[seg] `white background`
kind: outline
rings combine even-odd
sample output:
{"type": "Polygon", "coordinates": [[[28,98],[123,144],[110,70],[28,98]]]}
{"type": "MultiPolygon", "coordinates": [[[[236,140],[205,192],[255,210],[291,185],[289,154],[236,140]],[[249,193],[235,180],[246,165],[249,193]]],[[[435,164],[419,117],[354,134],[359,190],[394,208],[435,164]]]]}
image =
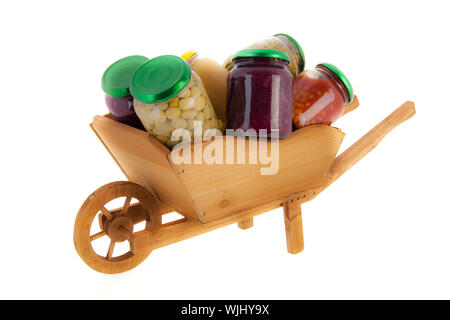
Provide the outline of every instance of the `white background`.
{"type": "Polygon", "coordinates": [[[450,28],[449,7],[445,1],[197,1],[45,1],[4,1],[0,6],[0,61],[1,115],[0,298],[193,298],[293,298],[450,298],[449,139],[448,123],[450,116],[449,87],[450,28]],[[319,196],[302,207],[306,250],[295,256],[286,252],[282,209],[256,217],[254,228],[244,231],[233,225],[153,252],[146,261],[130,272],[118,275],[104,275],[93,271],[77,256],[72,239],[73,225],[77,211],[86,197],[101,185],[125,178],[88,126],[94,115],[106,113],[100,82],[102,72],[112,62],[127,55],[139,54],[151,57],[163,54],[179,54],[192,49],[221,63],[229,54],[259,39],[279,32],[288,33],[297,39],[305,51],[308,69],[323,61],[337,64],[350,78],[361,103],[361,108],[334,123],[347,134],[342,149],[346,148],[406,100],[416,102],[417,115],[396,129],[371,153],[319,196]]]}

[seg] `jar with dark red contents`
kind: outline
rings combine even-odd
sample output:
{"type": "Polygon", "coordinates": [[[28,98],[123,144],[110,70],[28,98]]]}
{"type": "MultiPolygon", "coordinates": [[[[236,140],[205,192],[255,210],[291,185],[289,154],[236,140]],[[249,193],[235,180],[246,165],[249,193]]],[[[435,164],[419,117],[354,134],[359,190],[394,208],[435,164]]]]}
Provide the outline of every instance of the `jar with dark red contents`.
{"type": "Polygon", "coordinates": [[[336,66],[328,63],[321,63],[316,66],[315,70],[306,70],[294,79],[293,90],[293,122],[297,128],[317,124],[329,125],[344,114],[345,106],[353,100],[353,90],[349,80],[336,66]]]}
{"type": "Polygon", "coordinates": [[[265,49],[247,49],[238,52],[233,58],[235,66],[230,72],[227,94],[227,128],[235,130],[242,129],[247,136],[275,136],[275,129],[279,137],[284,138],[288,137],[292,131],[292,86],[293,76],[288,70],[289,58],[286,54],[280,51],[265,49]],[[259,130],[266,130],[266,134],[259,130]]]}
{"type": "Polygon", "coordinates": [[[149,60],[149,59],[143,56],[135,56],[126,57],[115,62],[107,68],[102,77],[102,88],[105,93],[105,101],[113,119],[131,126],[139,128],[143,128],[141,122],[135,112],[132,97],[129,89],[131,82],[131,80],[135,72],[141,65],[149,60]]]}

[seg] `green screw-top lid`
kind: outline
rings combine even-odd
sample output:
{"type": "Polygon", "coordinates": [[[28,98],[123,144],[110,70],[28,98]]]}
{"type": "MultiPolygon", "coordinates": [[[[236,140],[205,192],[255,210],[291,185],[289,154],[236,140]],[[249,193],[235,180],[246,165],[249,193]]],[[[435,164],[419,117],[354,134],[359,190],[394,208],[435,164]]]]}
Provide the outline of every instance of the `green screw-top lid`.
{"type": "Polygon", "coordinates": [[[240,58],[253,57],[261,57],[274,58],[283,60],[290,61],[288,55],[281,51],[274,50],[268,49],[245,49],[238,52],[233,56],[233,60],[240,58]]]}
{"type": "Polygon", "coordinates": [[[283,33],[278,33],[280,34],[276,34],[273,36],[284,36],[294,44],[299,52],[300,55],[302,60],[302,64],[300,65],[299,66],[299,71],[297,72],[301,73],[304,70],[305,66],[305,56],[303,50],[297,41],[292,37],[288,35],[283,33]]]}
{"type": "Polygon", "coordinates": [[[351,84],[349,80],[344,74],[341,70],[334,65],[329,63],[321,63],[316,66],[317,67],[323,67],[329,70],[335,74],[342,82],[347,90],[349,98],[349,101],[346,102],[349,103],[353,101],[354,95],[353,89],[351,84]]]}
{"type": "Polygon", "coordinates": [[[107,68],[102,77],[102,88],[105,93],[111,96],[116,97],[122,97],[130,95],[130,91],[129,89],[132,77],[137,69],[144,63],[150,59],[143,56],[135,55],[123,58],[115,62],[107,68]]]}
{"type": "Polygon", "coordinates": [[[189,64],[183,59],[179,57],[171,55],[165,55],[151,59],[140,67],[135,73],[131,82],[131,86],[130,91],[134,98],[144,103],[154,103],[168,100],[183,90],[189,82],[191,78],[191,70],[189,64]]]}

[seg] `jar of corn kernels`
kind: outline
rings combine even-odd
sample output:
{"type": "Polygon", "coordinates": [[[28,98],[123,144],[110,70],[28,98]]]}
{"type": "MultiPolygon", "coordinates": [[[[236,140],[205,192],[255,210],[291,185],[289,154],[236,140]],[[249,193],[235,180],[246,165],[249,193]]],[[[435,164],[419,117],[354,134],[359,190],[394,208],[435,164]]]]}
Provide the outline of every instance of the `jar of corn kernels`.
{"type": "Polygon", "coordinates": [[[202,81],[196,73],[192,71],[188,63],[182,58],[171,55],[155,57],[142,65],[135,73],[132,80],[130,90],[134,98],[134,108],[145,129],[163,143],[170,148],[181,142],[193,141],[198,127],[202,138],[206,135],[213,135],[219,127],[219,123],[202,81]]]}

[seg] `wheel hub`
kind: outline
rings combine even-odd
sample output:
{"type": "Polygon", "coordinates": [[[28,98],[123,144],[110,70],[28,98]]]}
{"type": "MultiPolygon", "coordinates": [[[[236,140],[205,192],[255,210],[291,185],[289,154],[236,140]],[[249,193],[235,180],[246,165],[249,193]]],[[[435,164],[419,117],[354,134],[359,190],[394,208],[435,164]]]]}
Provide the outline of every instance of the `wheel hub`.
{"type": "Polygon", "coordinates": [[[125,216],[116,216],[111,220],[106,222],[105,226],[105,230],[107,234],[111,239],[112,241],[117,242],[122,242],[130,239],[133,231],[133,222],[129,217],[125,216]]]}

